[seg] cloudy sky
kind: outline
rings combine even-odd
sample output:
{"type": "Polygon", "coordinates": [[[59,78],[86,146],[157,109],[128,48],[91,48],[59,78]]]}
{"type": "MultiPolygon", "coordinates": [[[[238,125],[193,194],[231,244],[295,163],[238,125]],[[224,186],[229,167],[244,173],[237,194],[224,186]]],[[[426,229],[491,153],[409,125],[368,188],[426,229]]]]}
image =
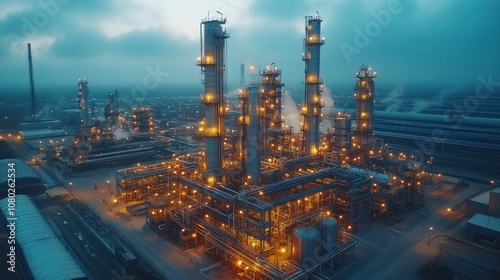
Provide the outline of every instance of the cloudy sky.
{"type": "Polygon", "coordinates": [[[230,34],[228,41],[228,75],[231,84],[239,84],[240,64],[264,66],[275,62],[283,72],[283,82],[292,87],[300,85],[303,79],[302,40],[304,33],[304,16],[319,13],[323,17],[322,32],[327,42],[322,48],[321,72],[327,85],[334,90],[353,87],[353,75],[362,62],[374,67],[379,74],[378,83],[390,87],[412,86],[425,84],[458,88],[477,85],[477,76],[492,74],[494,79],[499,80],[500,44],[500,1],[496,0],[303,0],[297,1],[275,0],[104,0],[1,0],[0,5],[0,88],[28,89],[28,69],[26,43],[32,42],[36,83],[37,88],[74,87],[78,78],[88,78],[91,86],[109,89],[138,86],[151,71],[159,73],[160,86],[199,85],[202,77],[195,63],[199,53],[199,34],[200,20],[208,15],[215,16],[218,9],[227,19],[226,29],[230,34]]]}

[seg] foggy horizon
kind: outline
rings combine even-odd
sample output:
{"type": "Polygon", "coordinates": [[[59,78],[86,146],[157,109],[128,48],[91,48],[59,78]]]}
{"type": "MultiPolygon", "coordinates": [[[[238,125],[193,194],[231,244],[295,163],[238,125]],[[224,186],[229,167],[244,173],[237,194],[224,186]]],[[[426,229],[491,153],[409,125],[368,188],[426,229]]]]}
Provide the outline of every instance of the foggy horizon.
{"type": "Polygon", "coordinates": [[[220,11],[227,20],[226,27],[229,34],[227,71],[229,91],[237,87],[240,77],[240,64],[245,63],[248,82],[251,65],[264,67],[274,62],[283,72],[282,80],[288,88],[300,88],[303,77],[304,64],[301,58],[304,16],[319,14],[323,19],[322,33],[326,40],[321,53],[321,75],[333,92],[351,89],[354,82],[353,74],[363,62],[378,71],[377,88],[389,90],[400,87],[407,88],[426,87],[465,90],[478,85],[478,77],[492,75],[493,82],[499,79],[496,63],[500,58],[497,49],[499,41],[495,12],[500,4],[495,1],[472,3],[468,1],[442,1],[437,4],[430,1],[370,1],[363,4],[335,0],[327,3],[305,1],[300,5],[287,5],[283,0],[264,4],[260,1],[202,1],[172,8],[168,3],[157,2],[139,5],[114,1],[99,1],[81,2],[51,0],[34,3],[7,1],[1,3],[0,29],[6,36],[0,42],[0,56],[4,62],[0,71],[6,82],[0,88],[1,96],[7,90],[28,90],[28,69],[26,43],[32,43],[35,85],[38,94],[53,88],[75,88],[78,78],[88,78],[90,91],[107,88],[103,93],[119,88],[125,90],[141,84],[145,76],[152,72],[157,72],[157,88],[173,88],[186,85],[202,89],[200,69],[195,65],[199,52],[199,25],[201,18],[219,16],[215,11],[220,11]]]}

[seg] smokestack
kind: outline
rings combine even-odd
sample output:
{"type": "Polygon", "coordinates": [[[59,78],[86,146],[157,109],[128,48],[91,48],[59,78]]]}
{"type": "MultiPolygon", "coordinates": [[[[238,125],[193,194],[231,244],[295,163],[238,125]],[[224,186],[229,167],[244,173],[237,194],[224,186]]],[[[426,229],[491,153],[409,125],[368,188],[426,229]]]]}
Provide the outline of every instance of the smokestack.
{"type": "Polygon", "coordinates": [[[36,114],[36,102],[35,89],[33,73],[32,55],[31,50],[31,43],[27,43],[28,52],[29,72],[29,79],[30,97],[30,101],[31,117],[34,118],[36,114]]]}
{"type": "Polygon", "coordinates": [[[240,87],[244,87],[245,83],[245,64],[241,64],[240,73],[240,87]]]}
{"type": "Polygon", "coordinates": [[[224,118],[228,111],[225,100],[226,81],[225,70],[225,64],[226,54],[225,47],[226,39],[230,37],[222,26],[227,22],[224,17],[219,19],[207,19],[201,22],[200,26],[201,48],[201,53],[197,65],[200,66],[204,77],[205,91],[201,98],[201,102],[205,105],[205,127],[201,133],[205,138],[205,163],[207,169],[219,169],[223,167],[223,159],[224,149],[223,145],[224,129],[224,118]]]}
{"type": "Polygon", "coordinates": [[[238,120],[238,124],[243,126],[242,147],[242,167],[243,181],[250,184],[260,184],[260,152],[261,146],[260,142],[261,128],[259,106],[259,91],[258,87],[253,86],[239,91],[239,97],[242,101],[242,113],[238,120]]]}
{"type": "Polygon", "coordinates": [[[315,17],[311,16],[305,16],[305,28],[306,32],[304,42],[304,48],[303,59],[305,62],[305,104],[300,113],[304,116],[304,120],[302,128],[304,141],[304,149],[301,154],[308,156],[317,154],[319,149],[319,123],[321,120],[321,107],[323,107],[323,102],[321,96],[323,89],[323,82],[320,76],[320,48],[324,43],[324,39],[320,35],[322,18],[319,15],[315,17]]]}
{"type": "Polygon", "coordinates": [[[357,151],[354,159],[359,163],[363,162],[369,153],[369,141],[373,133],[372,125],[374,109],[374,78],[376,78],[376,72],[371,72],[371,68],[366,65],[362,64],[355,76],[357,79],[354,96],[356,100],[356,127],[353,133],[352,146],[353,150],[357,151]]]}

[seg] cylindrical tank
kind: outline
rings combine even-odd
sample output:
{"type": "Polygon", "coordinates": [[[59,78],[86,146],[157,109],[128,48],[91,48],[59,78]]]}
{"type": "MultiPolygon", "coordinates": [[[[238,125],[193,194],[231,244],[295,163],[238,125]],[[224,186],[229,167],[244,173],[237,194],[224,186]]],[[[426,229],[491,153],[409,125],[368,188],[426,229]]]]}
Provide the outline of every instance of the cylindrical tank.
{"type": "Polygon", "coordinates": [[[248,126],[247,141],[247,155],[246,159],[248,160],[247,165],[248,174],[251,178],[250,182],[253,184],[260,184],[260,143],[265,140],[259,138],[261,134],[261,126],[259,122],[259,92],[257,87],[251,86],[253,87],[249,87],[249,101],[250,122],[248,126]]]}
{"type": "Polygon", "coordinates": [[[338,236],[338,227],[337,220],[332,217],[322,217],[319,222],[318,227],[320,234],[320,243],[323,249],[324,249],[322,253],[325,253],[332,250],[337,246],[338,236]]]}
{"type": "Polygon", "coordinates": [[[347,114],[343,114],[339,113],[335,118],[334,120],[335,136],[335,143],[334,145],[337,151],[341,151],[343,147],[344,148],[348,149],[350,148],[349,141],[349,135],[351,131],[351,120],[349,115],[347,114]]]}
{"type": "Polygon", "coordinates": [[[295,229],[292,239],[292,259],[302,265],[305,265],[313,261],[319,257],[321,250],[320,243],[318,242],[319,238],[319,232],[316,228],[310,227],[305,228],[303,227],[295,229]]]}

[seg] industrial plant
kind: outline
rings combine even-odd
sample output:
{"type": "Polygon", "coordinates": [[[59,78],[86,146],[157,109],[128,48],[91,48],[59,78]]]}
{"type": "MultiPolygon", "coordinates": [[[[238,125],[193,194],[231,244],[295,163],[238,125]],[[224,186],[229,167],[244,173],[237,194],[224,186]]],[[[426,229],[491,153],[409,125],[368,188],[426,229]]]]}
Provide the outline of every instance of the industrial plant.
{"type": "MultiPolygon", "coordinates": [[[[285,87],[281,77],[287,70],[274,63],[259,69],[257,78],[245,83],[243,64],[241,68],[242,81],[235,97],[229,98],[227,80],[227,54],[227,41],[231,39],[225,27],[226,20],[221,14],[216,17],[206,17],[200,24],[200,52],[195,64],[201,69],[204,90],[198,101],[174,100],[167,104],[159,100],[142,100],[134,105],[117,91],[111,91],[105,101],[93,99],[91,81],[81,78],[75,86],[76,101],[63,101],[78,109],[63,105],[57,113],[62,120],[37,120],[31,51],[29,51],[30,73],[31,119],[22,125],[20,137],[36,150],[37,156],[32,162],[40,161],[64,176],[77,176],[105,168],[112,168],[106,185],[111,199],[103,197],[103,203],[123,206],[130,215],[144,216],[145,229],[160,236],[167,236],[183,248],[194,248],[221,261],[222,266],[232,271],[241,279],[331,279],[357,262],[356,251],[360,241],[355,232],[373,223],[389,224],[399,222],[407,212],[424,209],[427,204],[426,190],[440,183],[445,176],[435,171],[433,157],[407,146],[403,137],[380,129],[395,126],[396,122],[383,122],[390,114],[385,113],[377,120],[375,106],[377,72],[367,64],[360,65],[353,78],[355,110],[324,111],[324,85],[320,69],[322,48],[327,43],[321,32],[322,16],[305,16],[302,60],[304,64],[303,101],[298,109],[302,119],[299,128],[287,124],[283,115],[285,87]],[[63,131],[61,122],[73,123],[74,131],[63,131]],[[330,128],[325,133],[319,129],[323,121],[330,128]],[[46,139],[58,136],[56,141],[46,139]]],[[[486,148],[499,152],[498,143],[489,143],[486,148]]],[[[129,250],[116,250],[115,254],[130,257],[129,250]]],[[[89,193],[102,187],[96,181],[89,193]]],[[[66,179],[63,184],[71,191],[66,179]]]]}
{"type": "MultiPolygon", "coordinates": [[[[373,105],[376,73],[366,65],[361,66],[355,76],[355,96],[356,101],[355,124],[351,127],[351,117],[346,114],[336,115],[333,123],[334,135],[322,135],[318,129],[323,117],[323,81],[320,75],[320,49],[326,40],[321,35],[321,16],[306,16],[305,21],[304,56],[305,71],[304,84],[304,104],[300,111],[304,121],[298,129],[285,125],[281,112],[284,86],[280,79],[281,71],[274,63],[260,70],[261,81],[239,88],[237,102],[230,104],[227,94],[225,67],[226,45],[229,36],[224,27],[226,18],[206,18],[201,25],[201,48],[197,63],[201,68],[205,90],[201,97],[205,112],[196,132],[201,139],[202,149],[191,149],[187,152],[172,151],[154,163],[137,165],[112,172],[116,182],[116,196],[132,211],[142,207],[146,209],[147,225],[154,231],[161,231],[178,236],[186,246],[202,247],[208,253],[221,257],[250,279],[299,279],[311,274],[330,277],[339,270],[352,264],[357,240],[353,233],[360,223],[373,219],[395,219],[408,209],[425,206],[424,186],[433,178],[412,155],[391,150],[373,135],[373,105]],[[239,109],[239,114],[232,123],[226,119],[234,109],[239,109]]],[[[87,81],[79,81],[79,98],[82,111],[82,126],[74,144],[70,145],[73,152],[56,160],[72,168],[79,168],[77,164],[94,165],[102,161],[120,161],[154,156],[163,145],[162,138],[153,134],[153,122],[150,108],[132,108],[131,127],[139,141],[119,145],[122,150],[113,150],[105,144],[106,151],[95,155],[86,151],[97,150],[103,141],[113,140],[111,130],[120,123],[121,116],[116,114],[116,94],[111,95],[105,120],[97,127],[94,122],[89,124],[86,109],[87,81]]]]}

